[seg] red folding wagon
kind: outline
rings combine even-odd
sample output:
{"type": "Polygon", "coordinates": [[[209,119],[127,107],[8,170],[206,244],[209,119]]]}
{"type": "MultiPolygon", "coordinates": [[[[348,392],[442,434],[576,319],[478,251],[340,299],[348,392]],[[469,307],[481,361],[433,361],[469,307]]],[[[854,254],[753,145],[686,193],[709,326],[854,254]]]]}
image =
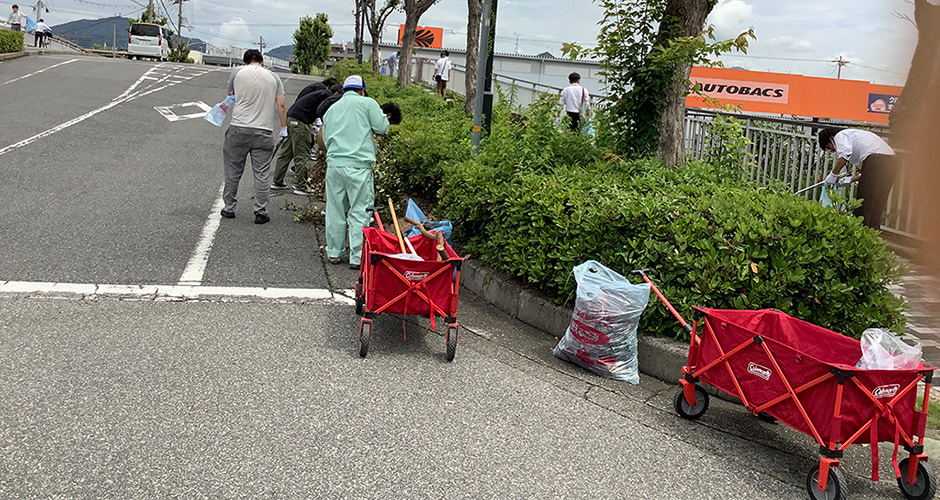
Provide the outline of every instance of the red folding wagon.
{"type": "MultiPolygon", "coordinates": [[[[462,260],[450,245],[444,242],[444,250],[449,258],[438,260],[437,242],[420,234],[408,239],[416,252],[424,261],[412,260],[394,256],[400,254],[400,246],[397,237],[382,230],[365,226],[359,279],[356,285],[356,313],[362,316],[359,335],[361,358],[367,355],[373,331],[373,320],[381,313],[428,316],[430,320],[432,329],[436,329],[435,317],[442,317],[447,325],[446,340],[446,360],[454,360],[459,328],[456,317],[462,260]]],[[[377,221],[381,224],[376,212],[377,221]]]]}
{"type": "Polygon", "coordinates": [[[700,418],[708,408],[709,395],[697,382],[707,383],[740,399],[749,413],[764,417],[769,416],[814,438],[819,445],[820,461],[809,470],[805,481],[811,499],[845,499],[846,480],[839,465],[844,451],[852,443],[870,443],[872,456],[872,481],[878,481],[878,442],[893,442],[892,464],[901,493],[908,499],[926,500],[933,497],[937,488],[936,477],[928,465],[923,446],[933,368],[922,365],[910,370],[870,370],[854,368],[862,354],[859,341],[792,317],[778,310],[720,310],[695,307],[694,323],[689,325],[642,271],[637,271],[691,336],[687,365],[683,367],[673,405],[680,416],[690,420],[700,418]],[[918,385],[924,381],[921,408],[917,409],[918,385]],[[898,447],[903,447],[910,455],[898,463],[898,447]]]}

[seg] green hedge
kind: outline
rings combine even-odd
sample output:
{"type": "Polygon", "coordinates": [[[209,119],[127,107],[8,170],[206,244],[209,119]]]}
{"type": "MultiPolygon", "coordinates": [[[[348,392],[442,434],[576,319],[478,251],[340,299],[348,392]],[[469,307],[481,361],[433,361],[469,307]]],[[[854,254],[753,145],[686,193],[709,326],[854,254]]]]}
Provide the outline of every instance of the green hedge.
{"type": "MultiPolygon", "coordinates": [[[[810,322],[856,337],[865,329],[876,325],[900,331],[904,326],[903,303],[886,288],[902,274],[901,265],[874,231],[862,226],[861,221],[783,191],[724,181],[728,173],[702,163],[671,171],[652,161],[623,162],[617,158],[604,158],[585,135],[556,131],[549,102],[536,104],[524,127],[512,126],[504,114],[481,155],[447,169],[441,207],[455,224],[455,236],[471,254],[497,269],[517,276],[560,302],[571,299],[576,288],[570,269],[587,259],[596,259],[625,275],[636,268],[651,268],[651,276],[680,313],[690,313],[692,304],[713,308],[754,309],[773,307],[810,322]]],[[[664,307],[654,299],[641,324],[643,333],[684,336],[664,307]]]]}
{"type": "Polygon", "coordinates": [[[20,52],[24,50],[24,36],[22,32],[20,32],[9,30],[0,30],[0,53],[20,52]]]}

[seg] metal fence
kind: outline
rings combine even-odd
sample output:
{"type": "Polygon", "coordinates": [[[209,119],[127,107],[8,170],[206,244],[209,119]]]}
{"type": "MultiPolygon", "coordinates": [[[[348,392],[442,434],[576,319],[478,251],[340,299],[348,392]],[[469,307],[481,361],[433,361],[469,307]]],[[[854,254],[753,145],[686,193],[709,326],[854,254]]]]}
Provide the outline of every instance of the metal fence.
{"type": "MultiPolygon", "coordinates": [[[[721,113],[741,121],[745,136],[749,140],[747,178],[762,184],[781,182],[796,192],[819,182],[833,168],[836,158],[833,153],[820,150],[815,137],[819,129],[826,126],[859,126],[845,123],[827,123],[805,120],[790,120],[759,116],[721,113]]],[[[912,205],[910,177],[905,169],[903,151],[898,151],[900,172],[889,197],[882,229],[903,236],[916,238],[921,234],[920,221],[912,205]]],[[[685,123],[685,147],[689,158],[700,158],[721,147],[719,135],[714,132],[716,113],[702,110],[687,109],[685,123]]],[[[865,127],[890,141],[890,135],[886,126],[869,125],[865,127]]],[[[800,194],[808,199],[818,200],[823,188],[819,187],[800,194]]],[[[854,195],[854,185],[848,189],[850,194],[854,195]]]]}

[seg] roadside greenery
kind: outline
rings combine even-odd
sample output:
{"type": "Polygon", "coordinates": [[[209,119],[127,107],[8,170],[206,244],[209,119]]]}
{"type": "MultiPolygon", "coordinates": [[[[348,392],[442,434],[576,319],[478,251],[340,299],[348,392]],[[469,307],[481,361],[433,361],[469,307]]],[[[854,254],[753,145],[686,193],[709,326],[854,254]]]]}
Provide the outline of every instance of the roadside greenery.
{"type": "MultiPolygon", "coordinates": [[[[572,267],[591,257],[626,275],[633,269],[649,268],[652,277],[678,310],[688,312],[694,306],[742,309],[777,308],[802,319],[856,337],[867,327],[878,326],[899,330],[903,327],[902,302],[885,287],[900,278],[902,267],[875,232],[853,219],[781,190],[728,180],[738,168],[723,151],[673,171],[652,160],[623,161],[595,147],[587,136],[556,130],[551,106],[545,101],[531,107],[525,128],[511,127],[506,113],[500,113],[481,154],[446,169],[441,208],[455,225],[455,236],[465,244],[464,249],[495,268],[519,278],[560,302],[572,298],[576,285],[570,275],[572,267]]],[[[644,315],[642,331],[662,335],[685,335],[660,303],[651,300],[650,311],[644,315]]]]}
{"type": "MultiPolygon", "coordinates": [[[[576,287],[570,269],[588,259],[595,259],[624,274],[639,268],[649,268],[652,277],[679,311],[688,313],[693,305],[715,308],[756,309],[773,307],[810,322],[856,337],[867,327],[878,326],[900,331],[904,326],[903,303],[885,287],[898,279],[904,269],[875,232],[861,225],[860,220],[795,196],[780,188],[759,186],[741,181],[747,144],[738,121],[721,119],[712,130],[713,140],[704,159],[677,169],[667,169],[661,162],[647,159],[625,160],[601,147],[590,136],[558,129],[556,97],[546,96],[524,111],[495,106],[493,133],[483,141],[480,154],[470,157],[468,140],[470,123],[459,101],[447,102],[417,86],[402,89],[390,78],[370,74],[370,67],[349,61],[336,64],[331,75],[341,80],[352,73],[366,77],[368,94],[379,102],[397,101],[404,114],[402,125],[394,126],[381,146],[375,173],[377,200],[416,196],[455,225],[454,238],[463,251],[541,291],[559,303],[572,300],[576,287]]],[[[660,303],[653,299],[641,325],[644,334],[681,337],[684,333],[660,303]]]]}
{"type": "Polygon", "coordinates": [[[24,37],[23,33],[9,30],[0,30],[0,53],[20,52],[24,50],[24,37]]]}

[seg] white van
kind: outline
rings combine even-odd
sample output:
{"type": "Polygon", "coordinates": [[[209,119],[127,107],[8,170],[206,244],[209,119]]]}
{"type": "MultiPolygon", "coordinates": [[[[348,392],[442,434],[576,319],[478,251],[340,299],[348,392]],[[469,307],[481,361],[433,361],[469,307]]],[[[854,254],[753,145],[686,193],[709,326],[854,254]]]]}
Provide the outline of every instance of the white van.
{"type": "Polygon", "coordinates": [[[131,25],[128,36],[128,46],[127,51],[130,58],[135,58],[140,59],[144,57],[157,59],[162,61],[167,59],[169,51],[167,29],[163,26],[155,24],[145,23],[135,23],[131,25]]]}

